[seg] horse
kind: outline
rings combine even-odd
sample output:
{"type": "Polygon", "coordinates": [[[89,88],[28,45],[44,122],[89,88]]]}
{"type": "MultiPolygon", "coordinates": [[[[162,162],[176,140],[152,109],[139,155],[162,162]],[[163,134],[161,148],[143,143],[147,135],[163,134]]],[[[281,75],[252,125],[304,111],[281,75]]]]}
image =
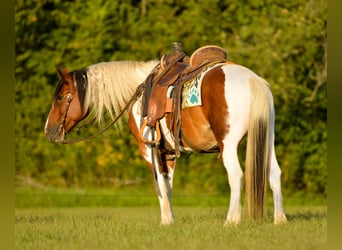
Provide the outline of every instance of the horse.
{"type": "MultiPolygon", "coordinates": [[[[246,202],[248,218],[252,220],[259,221],[264,218],[265,210],[265,200],[268,181],[273,194],[274,208],[274,224],[280,224],[287,221],[283,206],[283,201],[281,187],[281,171],[275,153],[274,137],[275,113],[272,93],[268,82],[249,69],[241,65],[233,63],[221,63],[213,66],[201,76],[201,105],[180,110],[181,123],[180,144],[180,151],[192,153],[218,152],[227,173],[230,190],[229,208],[224,225],[236,225],[240,223],[242,214],[241,195],[243,184],[243,173],[237,154],[237,148],[243,137],[247,134],[246,158],[245,167],[246,202]]],[[[127,109],[129,129],[138,142],[138,149],[152,172],[160,207],[160,223],[166,225],[174,223],[174,213],[172,207],[172,194],[174,173],[176,164],[175,139],[171,131],[170,114],[165,114],[160,120],[160,132],[163,143],[168,145],[167,150],[159,157],[153,154],[152,145],[141,139],[141,132],[151,138],[156,137],[156,131],[144,126],[144,131],[140,131],[144,120],[142,116],[142,95],[135,95],[138,88],[143,83],[152,70],[158,67],[159,60],[151,61],[118,61],[97,63],[78,70],[70,71],[65,68],[58,69],[60,80],[53,96],[53,102],[47,118],[44,130],[48,140],[52,142],[64,142],[67,135],[81,121],[91,116],[100,124],[103,120],[104,114],[108,114],[113,121],[120,113],[127,109]]]]}

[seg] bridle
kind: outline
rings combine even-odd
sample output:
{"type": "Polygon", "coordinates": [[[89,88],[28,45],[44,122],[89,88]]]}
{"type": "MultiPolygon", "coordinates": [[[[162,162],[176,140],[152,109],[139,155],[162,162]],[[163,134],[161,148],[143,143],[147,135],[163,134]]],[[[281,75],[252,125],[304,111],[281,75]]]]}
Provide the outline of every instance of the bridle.
{"type": "Polygon", "coordinates": [[[77,88],[75,78],[73,73],[72,79],[73,81],[73,88],[70,93],[69,92],[66,96],[67,100],[65,110],[63,114],[62,119],[59,125],[58,133],[61,133],[63,129],[65,132],[65,125],[66,119],[69,109],[71,103],[73,99],[76,88],[77,88]]]}
{"type": "Polygon", "coordinates": [[[58,133],[60,133],[63,129],[65,132],[65,125],[67,114],[68,113],[71,102],[73,99],[73,95],[74,94],[71,93],[67,94],[67,99],[65,111],[64,111],[62,119],[59,125],[58,133]]]}

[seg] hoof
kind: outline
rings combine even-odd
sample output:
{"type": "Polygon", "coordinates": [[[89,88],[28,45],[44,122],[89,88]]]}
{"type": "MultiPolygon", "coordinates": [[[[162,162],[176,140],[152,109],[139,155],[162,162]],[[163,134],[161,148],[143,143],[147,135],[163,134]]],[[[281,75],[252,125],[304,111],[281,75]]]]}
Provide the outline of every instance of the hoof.
{"type": "Polygon", "coordinates": [[[240,222],[240,217],[236,218],[232,218],[226,219],[225,224],[224,222],[224,227],[226,227],[237,226],[240,222]]]}
{"type": "Polygon", "coordinates": [[[287,222],[287,219],[285,214],[281,214],[279,215],[274,217],[274,224],[277,225],[283,224],[287,222]]]}
{"type": "Polygon", "coordinates": [[[168,220],[163,220],[159,223],[161,224],[159,225],[166,226],[174,224],[174,220],[172,219],[168,220]]]}

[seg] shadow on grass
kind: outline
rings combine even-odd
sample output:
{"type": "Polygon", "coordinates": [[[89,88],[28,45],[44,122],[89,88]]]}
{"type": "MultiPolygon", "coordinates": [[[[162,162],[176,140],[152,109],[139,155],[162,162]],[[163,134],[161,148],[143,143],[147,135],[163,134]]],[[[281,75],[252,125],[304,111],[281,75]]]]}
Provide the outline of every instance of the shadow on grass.
{"type": "Polygon", "coordinates": [[[300,221],[317,220],[327,219],[327,213],[326,211],[316,212],[309,211],[306,211],[302,212],[297,212],[290,214],[286,214],[288,221],[295,221],[299,220],[300,221]]]}

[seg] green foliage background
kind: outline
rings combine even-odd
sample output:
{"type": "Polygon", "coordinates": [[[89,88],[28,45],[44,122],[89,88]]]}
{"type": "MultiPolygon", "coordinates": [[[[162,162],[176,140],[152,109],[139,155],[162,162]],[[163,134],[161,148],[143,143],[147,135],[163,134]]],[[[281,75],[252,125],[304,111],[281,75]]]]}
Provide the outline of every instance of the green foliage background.
{"type": "MultiPolygon", "coordinates": [[[[171,51],[171,42],[182,41],[184,50],[190,55],[198,47],[209,44],[216,44],[226,49],[231,60],[251,69],[270,82],[275,101],[276,112],[276,151],[283,174],[283,186],[285,194],[291,195],[297,192],[326,196],[327,184],[327,2],[323,0],[293,0],[281,1],[258,0],[250,1],[216,0],[199,1],[191,0],[133,0],[129,1],[73,0],[66,1],[58,0],[17,0],[15,6],[15,61],[16,65],[15,104],[15,145],[16,161],[15,166],[17,186],[85,188],[94,187],[118,188],[124,185],[134,185],[140,188],[152,186],[152,177],[137,150],[137,145],[125,125],[122,132],[110,131],[95,140],[68,145],[50,144],[45,138],[43,130],[52,99],[52,95],[58,79],[55,68],[62,64],[72,70],[103,61],[120,60],[151,60],[171,51]]],[[[221,162],[215,154],[183,156],[178,161],[175,179],[175,188],[190,192],[203,192],[215,194],[226,194],[228,190],[226,173],[221,162]]],[[[98,131],[97,126],[85,130],[75,131],[74,138],[98,131]]],[[[242,165],[244,147],[242,142],[240,155],[242,165]]]]}

